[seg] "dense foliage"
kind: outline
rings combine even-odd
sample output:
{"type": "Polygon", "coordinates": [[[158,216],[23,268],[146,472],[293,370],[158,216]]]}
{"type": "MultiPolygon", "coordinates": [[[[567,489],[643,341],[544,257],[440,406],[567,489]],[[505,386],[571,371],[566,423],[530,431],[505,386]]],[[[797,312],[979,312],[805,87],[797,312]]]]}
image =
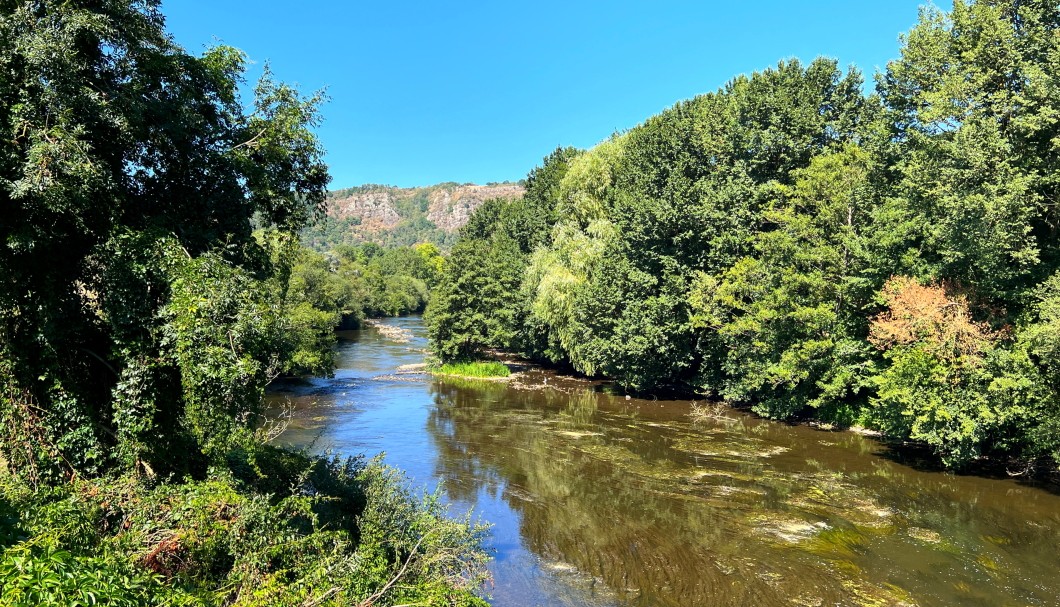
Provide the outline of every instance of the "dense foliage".
{"type": "Polygon", "coordinates": [[[928,6],[903,41],[901,56],[877,76],[875,93],[865,94],[858,71],[841,72],[833,60],[785,61],[768,70],[737,78],[718,91],[685,101],[586,152],[558,151],[530,176],[526,199],[494,202],[479,209],[463,232],[428,311],[433,348],[445,360],[473,358],[492,347],[569,365],[585,374],[609,376],[633,390],[692,389],[746,405],[769,417],[813,416],[841,424],[869,424],[896,438],[927,442],[949,466],[960,466],[989,453],[1060,460],[1060,398],[1057,309],[1060,262],[1057,242],[1060,146],[1060,8],[1055,3],[994,0],[957,0],[949,13],[928,6]]]}
{"type": "Polygon", "coordinates": [[[5,147],[0,172],[5,219],[0,226],[0,357],[4,454],[17,470],[33,478],[101,472],[117,461],[156,472],[187,471],[208,461],[183,459],[176,468],[160,454],[176,450],[206,455],[221,453],[236,427],[253,425],[265,383],[280,373],[329,373],[332,330],[344,317],[353,324],[366,315],[395,315],[423,310],[428,286],[436,281],[441,259],[434,245],[383,251],[378,246],[346,247],[327,258],[299,247],[296,233],[320,214],[328,178],[313,128],[320,96],[304,99],[266,74],[256,88],[253,108],[242,107],[237,94],[245,59],[235,48],[217,47],[196,59],[174,45],[161,28],[161,18],[152,4],[140,11],[115,1],[98,10],[66,4],[30,3],[11,9],[0,22],[5,147]]]}
{"type": "Polygon", "coordinates": [[[0,599],[2,605],[215,605],[482,604],[473,594],[482,574],[481,527],[444,518],[436,501],[413,499],[395,474],[376,464],[331,461],[266,446],[261,430],[264,387],[280,373],[331,373],[333,332],[343,315],[394,314],[420,309],[442,266],[433,246],[388,251],[355,249],[327,258],[301,249],[297,232],[321,214],[328,174],[314,133],[321,94],[306,98],[266,73],[243,103],[244,54],[220,45],[195,58],[176,45],[165,31],[157,1],[0,1],[0,599]]]}
{"type": "Polygon", "coordinates": [[[445,360],[467,359],[487,347],[499,347],[511,350],[536,352],[546,347],[532,326],[529,295],[520,291],[520,282],[532,252],[551,239],[550,226],[556,222],[555,192],[566,169],[567,162],[579,153],[572,148],[561,148],[552,153],[541,168],[535,170],[528,176],[525,196],[515,201],[500,199],[489,200],[479,207],[460,231],[460,239],[451,251],[426,313],[431,339],[438,354],[445,360]]]}
{"type": "Polygon", "coordinates": [[[481,583],[485,554],[478,549],[485,528],[465,520],[448,519],[435,496],[419,499],[405,491],[400,475],[375,461],[327,461],[259,445],[232,455],[232,471],[201,481],[152,485],[127,475],[109,480],[80,480],[55,488],[33,491],[12,483],[0,486],[0,603],[12,607],[47,605],[108,605],[269,606],[411,604],[478,606],[485,605],[470,592],[481,583]]]}
{"type": "MultiPolygon", "coordinates": [[[[306,248],[300,248],[290,272],[287,299],[293,311],[306,314],[328,314],[327,325],[331,327],[355,328],[366,318],[404,315],[422,312],[427,304],[430,292],[440,279],[444,260],[437,246],[431,243],[422,243],[409,247],[384,248],[371,242],[360,246],[346,245],[322,254],[306,248]]],[[[306,372],[318,371],[311,364],[302,368],[306,372]]],[[[327,340],[329,345],[332,339],[329,331],[327,340]]]]}
{"type": "Polygon", "coordinates": [[[165,32],[155,3],[114,3],[7,2],[0,18],[0,183],[4,220],[0,225],[0,381],[3,454],[15,471],[34,480],[102,471],[117,462],[159,472],[191,469],[193,457],[175,465],[160,455],[167,452],[212,453],[230,434],[228,419],[244,425],[254,418],[265,381],[285,369],[293,353],[278,347],[287,322],[271,281],[286,256],[269,253],[320,212],[328,176],[313,133],[320,96],[306,98],[267,75],[255,86],[252,107],[244,107],[237,91],[246,60],[241,51],[220,45],[195,58],[176,46],[165,32]],[[255,238],[252,221],[269,237],[255,238]]]}

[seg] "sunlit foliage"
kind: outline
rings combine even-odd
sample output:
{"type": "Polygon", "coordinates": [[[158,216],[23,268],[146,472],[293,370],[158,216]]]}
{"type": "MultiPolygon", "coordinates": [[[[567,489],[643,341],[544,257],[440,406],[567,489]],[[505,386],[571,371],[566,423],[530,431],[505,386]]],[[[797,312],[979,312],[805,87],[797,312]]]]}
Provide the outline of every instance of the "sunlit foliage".
{"type": "MultiPolygon", "coordinates": [[[[901,55],[877,76],[875,92],[866,93],[858,71],[842,72],[832,60],[785,61],[768,70],[736,78],[718,91],[687,100],[567,161],[563,178],[554,190],[550,236],[531,250],[517,288],[489,295],[512,312],[492,317],[485,346],[508,348],[613,379],[632,390],[682,389],[718,396],[777,419],[813,415],[835,423],[875,425],[893,438],[925,441],[951,466],[962,466],[987,453],[1033,458],[1060,454],[1060,393],[1056,378],[1054,299],[1058,257],[1058,150],[1060,47],[1060,8],[1049,2],[958,0],[949,13],[929,6],[903,41],[901,55]]],[[[439,326],[484,303],[470,290],[433,315],[433,342],[443,359],[458,353],[443,346],[485,326],[482,321],[439,326]]],[[[464,238],[486,243],[504,232],[498,207],[478,212],[464,238]]],[[[452,267],[441,288],[462,281],[463,268],[452,267]]]]}

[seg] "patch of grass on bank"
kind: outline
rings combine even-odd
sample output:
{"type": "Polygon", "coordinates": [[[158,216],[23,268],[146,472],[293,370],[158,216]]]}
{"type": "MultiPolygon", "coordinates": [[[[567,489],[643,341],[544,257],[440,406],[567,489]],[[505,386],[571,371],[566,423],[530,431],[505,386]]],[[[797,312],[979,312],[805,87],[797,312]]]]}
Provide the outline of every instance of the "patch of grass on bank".
{"type": "Polygon", "coordinates": [[[508,367],[501,362],[493,361],[467,361],[448,363],[443,365],[434,372],[437,374],[479,378],[501,378],[510,376],[510,371],[508,367]]]}

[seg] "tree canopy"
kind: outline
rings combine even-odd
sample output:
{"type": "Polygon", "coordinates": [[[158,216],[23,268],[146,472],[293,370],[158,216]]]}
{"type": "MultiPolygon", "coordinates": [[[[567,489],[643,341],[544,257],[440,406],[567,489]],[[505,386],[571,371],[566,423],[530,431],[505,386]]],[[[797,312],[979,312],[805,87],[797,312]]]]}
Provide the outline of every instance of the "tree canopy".
{"type": "MultiPolygon", "coordinates": [[[[520,284],[512,289],[510,273],[497,273],[489,284],[436,303],[431,338],[442,357],[470,356],[497,347],[570,365],[581,373],[611,377],[632,391],[689,390],[748,405],[760,414],[781,419],[811,415],[834,423],[871,425],[896,438],[925,441],[951,466],[961,466],[986,453],[1056,458],[1060,397],[1051,378],[1054,366],[1052,304],[1059,261],[1056,218],[1060,55],[1060,10],[1055,3],[994,0],[957,0],[948,13],[929,6],[903,40],[901,55],[877,75],[875,90],[867,93],[857,70],[841,71],[833,60],[784,61],[772,68],[734,79],[718,91],[687,100],[585,152],[550,158],[531,175],[558,174],[558,186],[542,190],[549,213],[530,211],[551,227],[523,229],[525,234],[549,233],[522,245],[528,260],[512,266],[520,284]]],[[[527,205],[516,201],[479,210],[459,246],[488,249],[512,234],[499,217],[527,205]]],[[[451,265],[439,289],[451,289],[485,266],[451,265]]]]}
{"type": "Polygon", "coordinates": [[[9,2],[0,15],[0,243],[0,401],[4,457],[18,470],[36,476],[97,472],[117,462],[158,471],[188,466],[163,454],[188,451],[208,455],[230,435],[230,423],[245,426],[253,420],[266,380],[284,369],[292,352],[281,347],[285,318],[270,281],[286,261],[281,252],[297,230],[319,214],[329,177],[314,133],[322,94],[305,97],[265,72],[247,105],[239,93],[247,57],[237,49],[218,45],[196,58],[177,46],[165,31],[157,2],[9,2]]]}

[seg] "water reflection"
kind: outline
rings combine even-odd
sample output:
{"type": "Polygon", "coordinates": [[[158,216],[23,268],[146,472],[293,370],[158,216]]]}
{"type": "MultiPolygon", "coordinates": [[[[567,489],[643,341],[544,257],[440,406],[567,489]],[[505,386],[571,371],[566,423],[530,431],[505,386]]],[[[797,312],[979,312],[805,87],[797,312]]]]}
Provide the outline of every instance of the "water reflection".
{"type": "MultiPolygon", "coordinates": [[[[1052,604],[1058,587],[1040,561],[1056,543],[1058,525],[1056,496],[997,481],[918,472],[872,456],[875,444],[854,434],[827,434],[752,420],[695,425],[674,415],[674,404],[640,402],[637,408],[587,389],[555,399],[555,395],[439,382],[432,386],[436,409],[427,421],[444,469],[455,464],[474,471],[467,478],[505,486],[506,503],[520,514],[520,532],[535,553],[567,562],[604,581],[629,604],[844,604],[1052,604]],[[1039,574],[1027,580],[1028,568],[1039,574]]],[[[481,487],[464,486],[470,494],[481,487]]]]}
{"type": "MultiPolygon", "coordinates": [[[[918,471],[879,455],[879,445],[861,436],[765,422],[736,413],[694,424],[688,416],[689,402],[627,400],[604,393],[596,387],[534,371],[507,384],[394,376],[394,369],[416,359],[422,342],[398,345],[366,332],[345,345],[343,359],[349,367],[334,380],[288,391],[293,400],[318,399],[302,431],[322,432],[320,440],[343,451],[388,450],[388,458],[423,484],[443,479],[446,496],[494,521],[496,604],[746,605],[1054,605],[1060,592],[1056,546],[1060,540],[1060,497],[1012,482],[918,471]]],[[[396,321],[422,335],[416,320],[396,321]]]]}

